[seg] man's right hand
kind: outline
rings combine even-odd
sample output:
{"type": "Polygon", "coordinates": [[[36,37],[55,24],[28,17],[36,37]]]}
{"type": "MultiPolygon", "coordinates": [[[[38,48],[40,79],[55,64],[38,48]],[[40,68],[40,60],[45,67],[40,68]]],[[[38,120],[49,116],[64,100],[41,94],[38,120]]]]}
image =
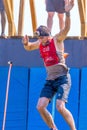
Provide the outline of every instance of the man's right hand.
{"type": "Polygon", "coordinates": [[[26,35],[25,35],[22,40],[22,42],[24,45],[28,45],[29,37],[26,35]]]}
{"type": "Polygon", "coordinates": [[[66,5],[65,6],[65,11],[68,12],[73,8],[74,4],[74,0],[70,0],[68,4],[66,5]]]}

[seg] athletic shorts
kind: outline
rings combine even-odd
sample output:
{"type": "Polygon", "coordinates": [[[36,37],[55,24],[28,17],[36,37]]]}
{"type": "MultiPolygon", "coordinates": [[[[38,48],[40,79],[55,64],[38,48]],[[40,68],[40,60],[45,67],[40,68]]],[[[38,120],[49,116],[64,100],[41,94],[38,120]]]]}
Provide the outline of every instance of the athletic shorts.
{"type": "Polygon", "coordinates": [[[3,0],[0,0],[0,10],[4,10],[4,7],[3,0]]]}
{"type": "Polygon", "coordinates": [[[41,92],[40,97],[45,97],[51,100],[56,93],[56,98],[64,101],[67,102],[69,93],[71,86],[71,81],[70,74],[66,74],[68,75],[61,76],[57,78],[54,80],[46,80],[46,82],[41,92]]]}
{"type": "Polygon", "coordinates": [[[47,12],[51,12],[64,13],[65,11],[65,4],[64,0],[46,0],[46,10],[47,12]]]}

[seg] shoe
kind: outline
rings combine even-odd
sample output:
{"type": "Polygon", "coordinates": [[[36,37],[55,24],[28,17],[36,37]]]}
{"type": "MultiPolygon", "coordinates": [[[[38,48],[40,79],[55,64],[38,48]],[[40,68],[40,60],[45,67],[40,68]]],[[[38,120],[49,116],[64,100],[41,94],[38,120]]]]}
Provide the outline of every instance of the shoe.
{"type": "Polygon", "coordinates": [[[56,128],[52,128],[49,130],[59,130],[56,128]]]}
{"type": "Polygon", "coordinates": [[[1,33],[1,37],[6,38],[8,37],[3,33],[1,33]]]}

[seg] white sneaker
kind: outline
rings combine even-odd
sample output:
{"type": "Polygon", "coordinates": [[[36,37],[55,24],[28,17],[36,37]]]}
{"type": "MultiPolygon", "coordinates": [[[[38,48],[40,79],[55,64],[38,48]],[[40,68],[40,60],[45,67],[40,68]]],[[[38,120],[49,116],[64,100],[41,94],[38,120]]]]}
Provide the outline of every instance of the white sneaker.
{"type": "Polygon", "coordinates": [[[52,128],[49,130],[59,130],[56,128],[52,128]]]}

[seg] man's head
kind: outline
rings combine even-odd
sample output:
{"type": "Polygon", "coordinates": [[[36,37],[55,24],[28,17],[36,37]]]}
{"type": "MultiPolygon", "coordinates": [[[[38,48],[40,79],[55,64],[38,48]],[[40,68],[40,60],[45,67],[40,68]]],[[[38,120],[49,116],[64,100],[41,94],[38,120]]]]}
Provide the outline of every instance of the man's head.
{"type": "Polygon", "coordinates": [[[46,26],[41,25],[41,26],[38,27],[34,33],[34,36],[39,37],[50,36],[51,34],[49,30],[46,26]]]}

